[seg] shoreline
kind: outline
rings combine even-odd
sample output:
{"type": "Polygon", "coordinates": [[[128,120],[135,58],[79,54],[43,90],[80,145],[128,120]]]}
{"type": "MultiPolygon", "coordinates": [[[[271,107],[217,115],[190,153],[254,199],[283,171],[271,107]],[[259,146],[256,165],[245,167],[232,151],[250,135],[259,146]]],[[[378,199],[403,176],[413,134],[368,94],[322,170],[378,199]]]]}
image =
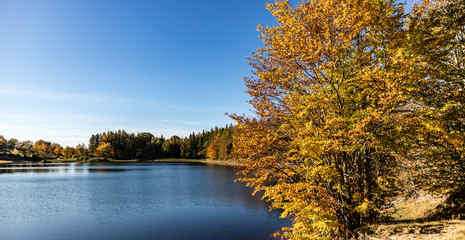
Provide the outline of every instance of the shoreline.
{"type": "Polygon", "coordinates": [[[171,163],[169,162],[178,163],[199,163],[207,165],[225,166],[236,167],[242,166],[240,164],[236,163],[232,160],[222,160],[202,159],[172,159],[168,158],[168,159],[145,160],[110,160],[110,162],[120,162],[135,163],[139,162],[144,163],[142,162],[165,163],[171,163]]]}
{"type": "MultiPolygon", "coordinates": [[[[166,159],[140,160],[141,159],[125,160],[116,160],[94,161],[71,160],[65,159],[49,159],[50,163],[58,163],[81,162],[99,162],[120,163],[198,163],[208,165],[222,166],[235,167],[239,167],[242,165],[237,163],[232,160],[224,160],[202,159],[184,159],[168,158],[166,159]]],[[[5,165],[13,163],[33,163],[32,161],[18,160],[0,160],[0,165],[5,165]]]]}

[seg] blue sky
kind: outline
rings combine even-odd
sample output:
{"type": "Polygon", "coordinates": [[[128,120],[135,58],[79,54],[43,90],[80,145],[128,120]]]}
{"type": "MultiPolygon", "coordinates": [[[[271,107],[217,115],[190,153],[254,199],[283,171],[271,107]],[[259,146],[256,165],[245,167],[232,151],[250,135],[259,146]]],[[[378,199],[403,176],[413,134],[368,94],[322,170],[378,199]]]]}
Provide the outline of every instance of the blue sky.
{"type": "Polygon", "coordinates": [[[35,141],[41,138],[62,144],[73,146],[82,142],[87,143],[91,134],[111,130],[125,129],[130,132],[150,132],[158,136],[185,135],[234,122],[226,116],[224,112],[248,112],[247,97],[242,79],[251,72],[246,57],[260,45],[256,28],[257,24],[273,24],[273,19],[265,8],[266,0],[219,1],[215,0],[185,1],[168,0],[162,1],[44,0],[38,1],[0,0],[0,103],[2,107],[0,121],[0,133],[6,137],[35,141]]]}
{"type": "Polygon", "coordinates": [[[242,77],[250,75],[251,69],[246,58],[261,44],[255,27],[260,23],[264,25],[274,25],[274,19],[265,8],[266,0],[240,0],[230,1],[208,0],[153,0],[149,1],[133,0],[129,1],[117,0],[0,0],[0,135],[10,138],[35,141],[41,139],[72,146],[82,142],[87,144],[90,135],[105,131],[123,129],[129,132],[150,132],[157,136],[162,134],[167,137],[174,135],[182,136],[234,122],[225,113],[247,113],[249,108],[242,77]]]}

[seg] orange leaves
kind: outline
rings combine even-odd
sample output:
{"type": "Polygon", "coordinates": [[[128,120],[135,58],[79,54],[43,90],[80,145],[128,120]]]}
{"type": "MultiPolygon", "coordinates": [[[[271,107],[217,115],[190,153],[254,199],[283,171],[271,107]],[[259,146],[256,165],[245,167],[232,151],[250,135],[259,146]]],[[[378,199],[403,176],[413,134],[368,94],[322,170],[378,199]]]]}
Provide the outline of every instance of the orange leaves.
{"type": "Polygon", "coordinates": [[[389,173],[393,157],[380,146],[383,136],[389,134],[404,115],[398,113],[406,109],[407,99],[404,88],[409,76],[398,70],[408,61],[399,54],[398,47],[402,29],[403,8],[389,0],[322,0],[303,2],[294,6],[287,1],[277,1],[266,6],[278,20],[278,26],[259,28],[265,46],[256,52],[250,60],[255,76],[245,80],[257,118],[236,117],[239,127],[234,148],[239,161],[244,166],[241,172],[248,183],[265,192],[265,196],[274,206],[284,210],[284,215],[293,217],[295,224],[283,237],[292,239],[311,238],[347,237],[359,224],[372,216],[384,193],[379,192],[376,179],[381,175],[389,173]]]}
{"type": "Polygon", "coordinates": [[[216,140],[216,139],[210,143],[210,144],[207,149],[207,157],[213,159],[218,159],[219,157],[219,153],[218,144],[216,140]]]}
{"type": "Polygon", "coordinates": [[[51,153],[52,149],[52,147],[51,149],[52,144],[51,142],[45,141],[41,139],[34,143],[34,144],[32,148],[33,151],[45,157],[46,155],[51,153]]]}
{"type": "MultiPolygon", "coordinates": [[[[274,206],[284,210],[284,215],[293,217],[295,225],[284,232],[283,237],[292,239],[347,238],[362,224],[374,218],[385,197],[395,193],[400,180],[404,179],[408,171],[398,171],[402,166],[422,166],[408,163],[409,158],[429,159],[425,166],[429,173],[447,172],[456,174],[443,180],[464,189],[464,162],[465,97],[463,33],[463,1],[439,0],[430,6],[428,1],[414,9],[409,19],[405,20],[404,5],[391,0],[331,0],[305,1],[294,6],[287,1],[277,1],[266,6],[278,20],[278,26],[259,28],[264,45],[250,59],[254,76],[245,80],[257,118],[237,117],[239,128],[234,149],[242,166],[243,180],[265,192],[265,196],[274,206]]],[[[441,179],[431,174],[437,183],[441,179]]]]}
{"type": "Polygon", "coordinates": [[[326,239],[332,237],[334,233],[338,232],[341,226],[337,221],[335,216],[338,209],[334,207],[334,200],[325,189],[317,187],[303,182],[292,184],[281,184],[265,188],[265,198],[271,199],[274,206],[285,210],[281,214],[282,217],[289,217],[293,218],[295,223],[293,227],[289,229],[283,229],[285,232],[281,235],[286,238],[299,239],[326,239]]]}

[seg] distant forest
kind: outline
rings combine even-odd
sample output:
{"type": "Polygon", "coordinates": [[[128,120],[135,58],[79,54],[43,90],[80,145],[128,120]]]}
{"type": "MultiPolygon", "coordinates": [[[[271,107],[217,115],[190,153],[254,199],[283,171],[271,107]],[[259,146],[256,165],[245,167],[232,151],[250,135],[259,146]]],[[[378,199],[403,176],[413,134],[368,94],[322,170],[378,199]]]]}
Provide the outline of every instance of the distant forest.
{"type": "Polygon", "coordinates": [[[200,133],[193,133],[186,137],[182,138],[177,136],[173,136],[168,139],[162,136],[156,138],[153,134],[146,132],[136,133],[128,133],[124,130],[103,132],[95,134],[90,137],[88,145],[83,144],[79,144],[75,147],[68,146],[63,148],[60,144],[51,142],[44,140],[39,140],[35,142],[29,141],[19,141],[15,138],[7,139],[0,135],[0,153],[7,155],[11,158],[29,158],[29,160],[48,158],[75,158],[80,160],[84,160],[93,157],[102,157],[116,159],[157,159],[172,158],[205,159],[207,158],[225,160],[230,158],[233,147],[232,140],[235,129],[234,125],[227,125],[224,127],[216,127],[207,131],[205,130],[200,133]]]}

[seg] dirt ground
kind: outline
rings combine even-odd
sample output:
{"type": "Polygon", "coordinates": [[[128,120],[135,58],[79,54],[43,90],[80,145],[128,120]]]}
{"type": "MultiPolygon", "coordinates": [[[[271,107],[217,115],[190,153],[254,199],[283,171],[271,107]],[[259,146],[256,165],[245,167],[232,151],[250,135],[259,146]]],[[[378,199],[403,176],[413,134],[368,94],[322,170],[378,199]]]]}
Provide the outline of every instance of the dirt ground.
{"type": "Polygon", "coordinates": [[[465,239],[465,220],[444,220],[440,221],[419,223],[401,223],[383,224],[371,226],[373,233],[363,238],[365,239],[376,240],[374,239],[385,240],[391,239],[406,240],[421,239],[421,240],[452,239],[465,239]]]}
{"type": "Polygon", "coordinates": [[[388,220],[382,223],[370,225],[360,239],[379,240],[390,240],[394,239],[401,240],[411,240],[415,239],[426,240],[453,240],[451,239],[465,240],[465,215],[462,210],[465,203],[461,200],[459,201],[455,199],[451,200],[450,196],[434,196],[430,194],[422,193],[415,197],[406,199],[402,198],[397,199],[392,207],[384,210],[383,214],[388,220]]]}

